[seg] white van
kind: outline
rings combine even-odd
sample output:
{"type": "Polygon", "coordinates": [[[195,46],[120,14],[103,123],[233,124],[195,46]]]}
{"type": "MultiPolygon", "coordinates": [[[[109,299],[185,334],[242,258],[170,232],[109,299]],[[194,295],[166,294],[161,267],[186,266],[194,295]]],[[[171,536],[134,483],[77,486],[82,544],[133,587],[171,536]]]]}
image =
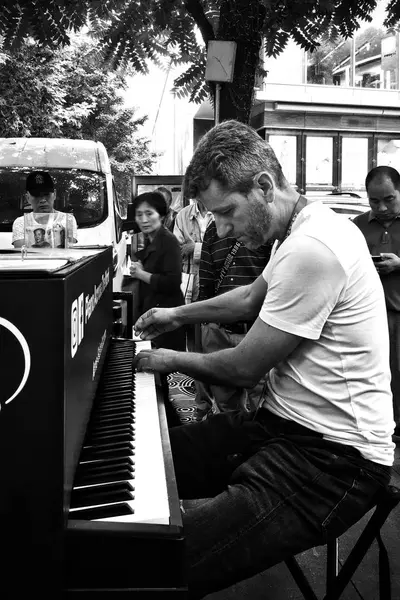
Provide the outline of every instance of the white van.
{"type": "Polygon", "coordinates": [[[22,215],[25,202],[25,183],[27,175],[31,170],[42,170],[50,173],[55,182],[56,194],[55,209],[74,214],[78,227],[78,245],[100,246],[113,245],[114,276],[113,291],[120,291],[127,259],[126,236],[123,230],[123,221],[126,211],[116,192],[107,151],[102,143],[88,140],[81,140],[50,138],[0,138],[0,248],[11,248],[12,223],[17,217],[22,215]]]}

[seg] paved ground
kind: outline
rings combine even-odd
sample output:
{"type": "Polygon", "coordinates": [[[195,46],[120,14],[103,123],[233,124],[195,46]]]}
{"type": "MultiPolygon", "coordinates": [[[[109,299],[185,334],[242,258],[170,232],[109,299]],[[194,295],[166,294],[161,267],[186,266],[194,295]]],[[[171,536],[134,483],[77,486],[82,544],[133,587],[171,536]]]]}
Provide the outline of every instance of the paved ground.
{"type": "MultiPolygon", "coordinates": [[[[304,600],[285,565],[279,565],[262,574],[224,591],[207,596],[207,600],[304,600]]],[[[378,558],[377,545],[375,542],[342,596],[342,600],[379,600],[378,575],[378,558]]],[[[400,600],[400,505],[390,515],[382,530],[382,536],[389,554],[391,568],[392,588],[392,600],[400,600]]],[[[304,553],[298,557],[299,561],[313,586],[315,592],[319,598],[323,598],[324,594],[325,578],[324,568],[325,547],[318,547],[304,553]]],[[[364,518],[352,528],[341,538],[339,556],[341,560],[346,556],[354,541],[358,537],[366,518],[364,518]]],[[[393,474],[393,484],[400,488],[400,445],[396,450],[396,456],[393,474]]]]}

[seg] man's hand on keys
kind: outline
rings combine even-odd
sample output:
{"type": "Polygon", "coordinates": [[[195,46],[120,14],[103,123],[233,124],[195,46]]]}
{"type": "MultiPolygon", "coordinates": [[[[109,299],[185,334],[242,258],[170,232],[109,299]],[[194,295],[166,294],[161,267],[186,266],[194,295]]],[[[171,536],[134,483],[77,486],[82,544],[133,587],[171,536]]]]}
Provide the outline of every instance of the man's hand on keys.
{"type": "Polygon", "coordinates": [[[135,335],[144,340],[151,340],[163,333],[171,331],[179,327],[180,325],[175,315],[175,308],[152,308],[142,315],[137,321],[134,326],[135,335]]]}
{"type": "Polygon", "coordinates": [[[162,373],[169,373],[174,371],[173,364],[174,356],[179,353],[172,350],[160,348],[161,349],[150,349],[141,351],[134,357],[133,365],[136,370],[140,372],[149,372],[156,371],[162,373]]]}

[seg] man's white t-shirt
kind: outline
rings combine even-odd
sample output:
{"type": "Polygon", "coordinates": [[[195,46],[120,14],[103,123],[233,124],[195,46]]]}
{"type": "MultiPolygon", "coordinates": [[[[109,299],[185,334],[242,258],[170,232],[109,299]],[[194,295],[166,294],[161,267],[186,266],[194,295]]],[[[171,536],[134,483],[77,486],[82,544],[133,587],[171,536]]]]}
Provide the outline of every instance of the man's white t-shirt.
{"type": "Polygon", "coordinates": [[[263,405],[272,412],[323,434],[324,439],[353,446],[368,460],[391,466],[394,458],[394,445],[391,439],[394,428],[392,398],[390,383],[388,324],[383,289],[362,233],[348,218],[337,214],[318,201],[305,207],[299,214],[287,239],[276,249],[262,274],[269,287],[259,316],[266,323],[276,328],[304,338],[291,355],[269,372],[267,396],[263,405]]]}
{"type": "Polygon", "coordinates": [[[26,247],[49,248],[65,248],[66,230],[68,243],[76,243],[77,239],[77,225],[74,215],[58,211],[54,211],[50,213],[28,213],[14,221],[12,231],[12,243],[18,240],[25,240],[26,247]]]}

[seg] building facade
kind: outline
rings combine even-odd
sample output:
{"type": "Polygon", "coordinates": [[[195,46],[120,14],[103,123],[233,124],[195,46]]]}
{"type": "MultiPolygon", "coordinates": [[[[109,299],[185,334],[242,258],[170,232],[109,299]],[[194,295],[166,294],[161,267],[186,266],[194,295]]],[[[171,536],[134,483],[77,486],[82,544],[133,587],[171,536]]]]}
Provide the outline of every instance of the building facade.
{"type": "MultiPolygon", "coordinates": [[[[364,178],[372,166],[390,165],[400,170],[400,147],[399,32],[370,27],[359,33],[354,39],[324,44],[314,53],[308,54],[292,42],[277,59],[265,59],[264,65],[268,73],[266,78],[259,82],[250,123],[273,147],[291,184],[302,193],[340,191],[350,191],[365,195],[364,178]]],[[[196,113],[194,121],[194,144],[213,123],[213,114],[210,106],[205,105],[196,113]]]]}

